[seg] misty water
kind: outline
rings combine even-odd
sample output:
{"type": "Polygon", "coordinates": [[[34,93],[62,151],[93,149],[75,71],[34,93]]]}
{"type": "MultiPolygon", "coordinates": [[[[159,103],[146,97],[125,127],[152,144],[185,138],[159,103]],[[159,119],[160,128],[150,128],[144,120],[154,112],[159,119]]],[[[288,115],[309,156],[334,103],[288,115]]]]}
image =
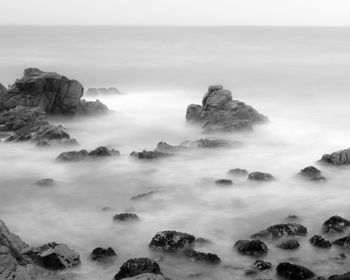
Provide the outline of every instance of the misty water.
{"type": "MultiPolygon", "coordinates": [[[[126,94],[113,97],[98,97],[114,112],[105,116],[66,118],[51,118],[51,122],[63,124],[71,135],[79,141],[79,147],[62,147],[38,148],[31,144],[0,144],[0,218],[28,244],[35,246],[52,241],[66,243],[81,254],[82,265],[67,271],[76,274],[76,279],[111,279],[128,258],[148,256],[158,261],[164,275],[172,279],[245,279],[244,272],[253,263],[254,259],[240,255],[232,248],[235,242],[276,223],[284,222],[287,216],[293,214],[300,217],[300,222],[308,228],[308,236],[299,238],[302,247],[293,251],[285,251],[276,247],[276,242],[268,242],[269,252],[265,259],[276,265],[281,261],[291,260],[308,267],[320,275],[342,274],[349,270],[350,259],[338,260],[334,258],[344,251],[333,248],[326,250],[312,247],[307,240],[313,235],[320,233],[323,221],[336,214],[350,218],[349,167],[332,168],[315,163],[323,154],[347,148],[350,135],[349,125],[350,77],[350,29],[340,28],[171,28],[103,27],[99,28],[57,27],[0,27],[0,36],[7,39],[0,45],[0,83],[9,84],[22,75],[23,68],[31,66],[47,71],[55,71],[82,82],[85,87],[117,87],[126,94]],[[200,128],[186,123],[185,115],[187,104],[200,102],[210,84],[221,84],[232,91],[233,98],[244,101],[269,117],[270,123],[255,126],[253,132],[225,134],[203,134],[200,128]],[[152,237],[160,230],[178,230],[211,240],[212,243],[196,247],[201,251],[217,253],[222,259],[221,265],[213,267],[196,263],[182,257],[169,255],[149,250],[148,245],[152,237]],[[139,161],[128,157],[131,151],[152,150],[161,141],[176,145],[186,140],[205,138],[239,140],[243,145],[230,148],[192,150],[157,161],[139,161]],[[121,156],[105,160],[70,163],[59,163],[54,160],[60,152],[75,149],[92,149],[102,145],[120,150],[121,156]],[[102,266],[89,260],[90,251],[97,246],[112,246],[119,256],[111,266],[102,266]],[[274,175],[277,180],[267,183],[252,182],[243,177],[232,177],[226,173],[231,168],[244,168],[250,171],[264,171],[274,175]],[[309,165],[318,166],[329,180],[319,183],[304,181],[296,176],[299,170],[309,165]],[[141,220],[135,223],[112,223],[113,215],[127,211],[136,213],[141,220]],[[34,184],[38,179],[52,177],[57,183],[51,187],[39,187],[34,184]],[[227,187],[215,185],[214,180],[222,178],[232,179],[235,185],[227,187]],[[141,200],[131,200],[131,196],[155,190],[152,195],[141,200]],[[101,211],[105,207],[110,207],[110,211],[101,211]]],[[[276,278],[273,270],[262,277],[276,278]]]]}

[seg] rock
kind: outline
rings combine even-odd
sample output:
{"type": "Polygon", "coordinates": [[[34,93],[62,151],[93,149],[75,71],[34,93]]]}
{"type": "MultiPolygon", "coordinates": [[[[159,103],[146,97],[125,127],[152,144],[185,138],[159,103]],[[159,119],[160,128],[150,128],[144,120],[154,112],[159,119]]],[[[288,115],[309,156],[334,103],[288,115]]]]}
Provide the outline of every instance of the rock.
{"type": "Polygon", "coordinates": [[[285,224],[278,224],[268,227],[268,228],[257,233],[252,235],[252,238],[280,238],[284,236],[303,236],[307,234],[307,228],[300,224],[294,223],[289,223],[285,224]]]}
{"type": "Polygon", "coordinates": [[[102,96],[115,95],[119,95],[124,93],[118,90],[118,89],[114,87],[109,87],[111,88],[89,88],[86,93],[87,96],[101,95],[102,96]]]}
{"type": "Polygon", "coordinates": [[[118,222],[124,222],[139,221],[139,217],[136,214],[132,213],[120,213],[122,214],[117,214],[113,217],[113,221],[118,222]]]}
{"type": "Polygon", "coordinates": [[[7,88],[0,83],[0,99],[1,97],[2,96],[7,94],[7,88]]]}
{"type": "Polygon", "coordinates": [[[240,240],[236,242],[234,246],[240,254],[247,255],[255,257],[261,257],[266,255],[268,251],[268,248],[266,244],[262,241],[258,239],[256,240],[240,240]]]}
{"type": "Polygon", "coordinates": [[[296,249],[300,247],[300,245],[298,241],[293,239],[292,239],[285,241],[279,244],[277,247],[281,249],[287,250],[291,250],[296,249]]]}
{"type": "Polygon", "coordinates": [[[61,153],[61,154],[55,159],[59,161],[63,161],[74,162],[89,159],[103,158],[107,157],[116,156],[120,154],[119,151],[113,149],[109,150],[109,149],[103,146],[101,146],[89,152],[85,150],[75,151],[70,151],[61,153]]]}
{"type": "Polygon", "coordinates": [[[160,268],[157,262],[154,261],[148,258],[133,258],[135,259],[130,259],[125,262],[120,268],[119,272],[115,275],[114,279],[117,280],[123,279],[140,275],[146,273],[158,274],[162,275],[160,268]]]}
{"type": "Polygon", "coordinates": [[[141,152],[137,152],[133,151],[130,155],[131,156],[138,159],[143,159],[150,160],[163,158],[171,156],[172,154],[160,152],[158,151],[148,151],[144,150],[141,152]]]}
{"type": "Polygon", "coordinates": [[[313,246],[321,248],[328,248],[332,246],[331,242],[327,240],[321,236],[317,235],[314,235],[310,240],[310,242],[313,246]]]}
{"type": "Polygon", "coordinates": [[[328,280],[350,280],[350,271],[346,273],[341,275],[333,275],[328,278],[328,280]]]}
{"type": "Polygon", "coordinates": [[[28,68],[24,70],[24,75],[21,79],[17,79],[13,85],[9,89],[7,93],[0,96],[0,111],[12,109],[18,106],[24,106],[34,108],[39,108],[49,114],[70,115],[85,113],[90,113],[92,107],[91,103],[81,102],[81,98],[83,95],[83,86],[77,81],[71,80],[66,77],[53,72],[44,72],[35,68],[28,68]]]}
{"type": "Polygon", "coordinates": [[[109,108],[99,100],[98,99],[94,101],[87,101],[84,99],[80,100],[81,110],[82,113],[91,115],[94,114],[103,114],[109,112],[109,108]]]}
{"type": "Polygon", "coordinates": [[[89,157],[97,158],[98,157],[108,157],[113,156],[120,155],[119,151],[113,149],[109,150],[108,148],[104,146],[100,146],[90,152],[89,153],[89,157]]]}
{"type": "Polygon", "coordinates": [[[248,175],[248,171],[246,169],[234,168],[235,169],[230,169],[228,172],[228,174],[236,176],[246,176],[248,175]]]}
{"type": "Polygon", "coordinates": [[[169,280],[169,278],[165,278],[164,276],[160,274],[145,273],[134,277],[128,278],[124,278],[124,280],[169,280]]]}
{"type": "Polygon", "coordinates": [[[181,250],[189,247],[189,245],[195,241],[195,237],[192,235],[185,233],[174,231],[160,231],[153,237],[149,245],[149,247],[156,250],[160,250],[169,252],[173,253],[179,250],[181,250]]]}
{"type": "Polygon", "coordinates": [[[333,216],[327,220],[323,223],[322,229],[325,233],[332,232],[343,232],[345,228],[349,227],[350,225],[350,221],[341,217],[336,215],[337,216],[333,216]]]}
{"type": "Polygon", "coordinates": [[[12,256],[10,254],[6,253],[0,253],[0,279],[3,280],[34,280],[38,279],[37,276],[37,272],[35,268],[32,264],[20,263],[12,256]]]}
{"type": "Polygon", "coordinates": [[[46,178],[38,180],[35,184],[39,186],[51,186],[55,184],[55,183],[54,179],[50,178],[46,178]]]}
{"type": "Polygon", "coordinates": [[[180,146],[175,146],[168,144],[165,142],[159,142],[155,150],[156,151],[164,153],[172,153],[187,150],[188,148],[184,146],[178,145],[180,146]]]}
{"type": "Polygon", "coordinates": [[[139,194],[131,197],[131,200],[138,200],[146,198],[154,194],[155,193],[157,192],[155,191],[150,191],[148,192],[139,194]]]}
{"type": "Polygon", "coordinates": [[[315,275],[312,271],[305,267],[285,262],[286,263],[281,263],[277,266],[276,271],[277,271],[277,275],[285,279],[290,280],[300,280],[309,279],[315,276],[315,275]]]}
{"type": "Polygon", "coordinates": [[[293,222],[299,219],[300,218],[296,215],[288,215],[286,218],[287,221],[292,222],[293,222]]]}
{"type": "Polygon", "coordinates": [[[196,244],[199,245],[209,244],[212,243],[210,240],[205,238],[199,237],[200,238],[196,238],[195,241],[196,244]]]}
{"type": "Polygon", "coordinates": [[[209,264],[215,265],[220,263],[221,261],[221,259],[215,254],[209,253],[199,252],[191,248],[190,248],[183,250],[184,255],[189,258],[192,259],[197,262],[203,262],[209,264]]]}
{"type": "Polygon", "coordinates": [[[232,180],[224,179],[218,179],[220,180],[216,180],[215,183],[217,185],[224,185],[226,186],[233,185],[233,184],[232,180]]]}
{"type": "Polygon", "coordinates": [[[266,271],[266,270],[270,270],[272,267],[272,263],[268,262],[266,262],[263,260],[256,260],[251,266],[251,268],[244,273],[247,275],[253,275],[259,272],[266,271]]]}
{"type": "Polygon", "coordinates": [[[242,143],[238,141],[219,139],[213,139],[204,138],[194,141],[186,141],[180,145],[182,146],[190,148],[223,148],[236,146],[241,144],[242,143]]]}
{"type": "Polygon", "coordinates": [[[347,236],[339,239],[338,239],[333,242],[333,244],[343,248],[345,248],[349,249],[350,247],[350,235],[347,236]]]}
{"type": "Polygon", "coordinates": [[[324,154],[321,159],[320,162],[329,164],[334,165],[345,165],[350,164],[350,148],[343,150],[335,152],[334,152],[331,154],[324,154]]]}
{"type": "Polygon", "coordinates": [[[95,261],[102,262],[107,262],[117,256],[116,252],[110,247],[106,248],[105,248],[98,247],[94,249],[90,255],[90,258],[95,261]]]}
{"type": "Polygon", "coordinates": [[[249,174],[248,177],[249,180],[260,181],[270,181],[274,180],[274,178],[271,174],[267,173],[259,172],[253,172],[249,174]]]}
{"type": "Polygon", "coordinates": [[[326,178],[322,176],[321,171],[315,167],[313,166],[308,166],[301,170],[299,173],[302,177],[309,180],[314,181],[326,180],[326,178]]]}
{"type": "Polygon", "coordinates": [[[245,129],[251,129],[253,124],[267,121],[268,118],[259,113],[253,108],[240,101],[234,100],[232,98],[231,92],[225,89],[220,85],[209,86],[207,94],[203,97],[202,106],[195,104],[189,105],[186,112],[186,120],[188,121],[200,123],[208,131],[213,131],[217,130],[222,131],[233,131],[245,129]]]}
{"type": "Polygon", "coordinates": [[[59,244],[55,242],[51,242],[36,248],[30,248],[23,253],[28,256],[39,265],[47,269],[57,270],[66,268],[74,266],[80,264],[80,258],[79,254],[74,251],[64,244],[59,244]]]}

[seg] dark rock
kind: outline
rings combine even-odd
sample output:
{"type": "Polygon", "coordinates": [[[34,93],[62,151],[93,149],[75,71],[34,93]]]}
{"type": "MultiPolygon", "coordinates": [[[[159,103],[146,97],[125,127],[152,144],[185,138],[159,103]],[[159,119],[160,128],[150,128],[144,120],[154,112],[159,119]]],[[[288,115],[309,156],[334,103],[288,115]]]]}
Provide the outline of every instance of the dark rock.
{"type": "Polygon", "coordinates": [[[202,262],[214,265],[218,264],[222,261],[221,260],[216,254],[209,253],[199,252],[191,248],[190,248],[183,250],[184,255],[189,258],[192,259],[197,262],[202,262]]]}
{"type": "Polygon", "coordinates": [[[138,200],[146,198],[150,196],[155,193],[157,192],[155,191],[150,191],[148,192],[136,195],[131,197],[131,200],[138,200]]]}
{"type": "Polygon", "coordinates": [[[158,151],[148,151],[144,150],[141,152],[137,152],[133,151],[130,155],[131,156],[138,159],[144,159],[148,160],[157,159],[168,157],[172,155],[172,154],[160,152],[158,151]]]}
{"type": "Polygon", "coordinates": [[[236,169],[232,169],[228,171],[228,174],[236,176],[246,176],[248,175],[248,171],[246,169],[234,168],[236,169]]]}
{"type": "Polygon", "coordinates": [[[89,152],[89,157],[95,157],[93,158],[100,157],[108,157],[113,156],[120,155],[119,151],[112,149],[110,150],[104,146],[101,146],[89,152]]]}
{"type": "Polygon", "coordinates": [[[274,178],[271,174],[267,173],[259,172],[253,172],[249,174],[248,178],[249,180],[260,181],[270,181],[274,180],[274,178]]]}
{"type": "Polygon", "coordinates": [[[220,180],[216,180],[215,183],[217,185],[224,185],[228,186],[229,185],[233,185],[233,184],[232,180],[224,179],[218,179],[220,180]]]}
{"type": "Polygon", "coordinates": [[[120,154],[119,151],[113,149],[109,150],[109,149],[103,146],[101,146],[89,152],[85,150],[75,151],[70,151],[61,153],[56,159],[56,160],[61,161],[66,161],[73,162],[88,159],[104,158],[107,157],[116,156],[120,154]]]}
{"type": "Polygon", "coordinates": [[[308,166],[301,170],[299,173],[303,178],[314,181],[326,180],[326,178],[322,176],[322,174],[320,170],[313,166],[308,166]]]}
{"type": "Polygon", "coordinates": [[[202,106],[194,104],[189,105],[187,109],[186,116],[187,121],[197,122],[202,124],[207,131],[213,131],[217,130],[224,131],[234,131],[244,129],[251,129],[252,125],[253,124],[267,121],[267,117],[263,116],[250,106],[240,101],[234,100],[232,98],[231,92],[223,89],[222,85],[215,85],[209,87],[207,92],[203,98],[202,102],[202,106]]]}
{"type": "Polygon", "coordinates": [[[139,220],[139,218],[136,214],[132,213],[123,213],[119,214],[116,214],[113,218],[114,221],[119,222],[137,221],[139,220]]]}
{"type": "Polygon", "coordinates": [[[309,279],[315,276],[315,275],[312,271],[307,268],[302,266],[289,263],[285,262],[287,263],[280,263],[277,267],[276,269],[278,276],[288,280],[300,280],[309,279]]]}
{"type": "Polygon", "coordinates": [[[296,240],[292,239],[290,240],[285,241],[281,243],[276,247],[286,250],[292,250],[300,247],[300,245],[298,241],[296,240]]]}
{"type": "Polygon", "coordinates": [[[35,184],[39,186],[51,186],[55,184],[55,183],[54,179],[50,178],[43,178],[45,179],[38,180],[35,184]]]}
{"type": "Polygon", "coordinates": [[[333,275],[328,278],[328,280],[350,280],[350,271],[346,273],[341,275],[333,275]]]}
{"type": "Polygon", "coordinates": [[[133,277],[124,278],[124,280],[169,280],[169,278],[165,278],[163,275],[159,274],[148,273],[144,273],[133,277]]]}
{"type": "Polygon", "coordinates": [[[321,236],[317,235],[314,235],[310,240],[310,242],[313,246],[321,248],[328,248],[332,246],[331,242],[327,240],[321,236]]]}
{"type": "Polygon", "coordinates": [[[240,254],[247,255],[257,257],[261,257],[267,254],[268,250],[268,249],[267,245],[263,242],[261,240],[257,239],[258,240],[240,240],[236,242],[234,246],[240,254]]]}
{"type": "Polygon", "coordinates": [[[130,259],[124,263],[123,264],[120,268],[119,272],[115,275],[114,279],[116,280],[125,279],[125,278],[137,276],[145,273],[149,273],[158,274],[162,275],[160,268],[157,262],[154,261],[148,258],[133,258],[135,259],[130,259]]]}
{"type": "Polygon", "coordinates": [[[161,250],[169,252],[175,252],[183,249],[188,248],[189,245],[195,241],[195,237],[192,235],[185,233],[173,231],[161,231],[156,234],[152,239],[149,245],[150,248],[157,250],[161,250]]]}
{"type": "Polygon", "coordinates": [[[253,264],[252,263],[251,270],[258,272],[264,271],[266,270],[270,270],[272,268],[272,264],[269,262],[267,262],[263,260],[256,260],[253,264]]]}
{"type": "Polygon", "coordinates": [[[57,270],[66,268],[74,266],[80,264],[80,258],[79,254],[74,251],[64,244],[58,244],[55,242],[51,242],[36,248],[30,248],[23,253],[28,256],[32,259],[39,265],[43,267],[48,269],[57,270]]]}
{"type": "Polygon", "coordinates": [[[105,248],[98,247],[94,249],[90,255],[91,259],[95,261],[102,262],[107,262],[117,255],[115,251],[110,247],[106,248],[105,248]]]}
{"type": "Polygon", "coordinates": [[[279,224],[268,227],[268,228],[257,233],[252,235],[252,238],[279,238],[285,236],[302,236],[307,234],[307,228],[302,225],[295,223],[290,223],[286,224],[279,224]]]}
{"type": "Polygon", "coordinates": [[[98,99],[94,101],[87,101],[84,99],[83,98],[80,102],[81,107],[80,112],[80,113],[92,115],[93,114],[103,114],[109,112],[109,111],[108,107],[99,100],[98,99]]]}
{"type": "Polygon", "coordinates": [[[333,242],[333,244],[343,248],[345,248],[349,249],[350,247],[350,235],[347,236],[339,239],[338,239],[333,242]]]}
{"type": "Polygon", "coordinates": [[[322,227],[323,231],[327,233],[330,232],[343,232],[345,228],[346,228],[350,226],[350,221],[345,219],[341,217],[336,215],[337,216],[333,216],[324,222],[322,227]]]}
{"type": "Polygon", "coordinates": [[[345,165],[350,164],[350,148],[343,150],[335,152],[334,152],[331,154],[324,154],[320,160],[321,162],[333,165],[345,165]]]}
{"type": "Polygon", "coordinates": [[[195,239],[195,243],[199,245],[206,244],[208,244],[213,243],[211,241],[205,238],[202,238],[200,237],[195,239]]]}

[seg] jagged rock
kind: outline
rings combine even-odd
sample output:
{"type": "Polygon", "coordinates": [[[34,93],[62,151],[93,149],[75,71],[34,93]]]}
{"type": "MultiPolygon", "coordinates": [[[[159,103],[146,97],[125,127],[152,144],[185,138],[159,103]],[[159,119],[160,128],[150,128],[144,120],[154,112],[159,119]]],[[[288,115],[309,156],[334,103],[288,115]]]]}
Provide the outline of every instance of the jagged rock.
{"type": "Polygon", "coordinates": [[[271,174],[262,172],[253,172],[249,174],[248,177],[249,180],[260,181],[270,181],[274,180],[274,178],[271,174]]]}
{"type": "Polygon", "coordinates": [[[345,165],[350,164],[350,148],[328,154],[324,154],[321,159],[320,162],[321,162],[333,165],[345,165]]]}
{"type": "Polygon", "coordinates": [[[343,232],[345,228],[349,227],[350,225],[350,221],[341,217],[336,215],[337,216],[333,216],[324,222],[322,227],[323,231],[327,233],[330,232],[343,232]]]}
{"type": "Polygon", "coordinates": [[[97,158],[98,157],[108,157],[113,156],[120,155],[119,151],[113,149],[109,150],[108,148],[104,146],[101,146],[89,152],[89,157],[97,158]]]}
{"type": "Polygon", "coordinates": [[[310,240],[310,242],[313,246],[321,248],[328,248],[332,246],[331,242],[327,240],[321,236],[317,235],[314,235],[310,240]]]}
{"type": "Polygon", "coordinates": [[[232,98],[231,92],[225,89],[220,85],[209,86],[207,94],[203,97],[202,106],[195,104],[188,105],[186,116],[187,121],[196,122],[201,123],[207,131],[219,130],[222,131],[234,131],[244,129],[251,129],[252,124],[259,123],[267,121],[267,117],[259,113],[253,108],[240,101],[234,100],[232,98]]]}
{"type": "Polygon", "coordinates": [[[309,279],[315,276],[315,275],[312,271],[305,267],[285,262],[286,263],[280,263],[277,267],[276,269],[278,276],[288,280],[304,280],[309,279]]]}
{"type": "Polygon", "coordinates": [[[51,186],[55,184],[55,180],[51,178],[46,178],[38,180],[35,184],[39,186],[51,186]]]}
{"type": "Polygon", "coordinates": [[[230,169],[228,172],[228,174],[236,176],[246,176],[248,175],[248,171],[246,169],[234,168],[235,169],[230,169]]]}
{"type": "Polygon", "coordinates": [[[300,247],[300,245],[298,241],[293,239],[292,239],[285,241],[277,245],[277,247],[285,250],[292,250],[300,247]]]}
{"type": "Polygon", "coordinates": [[[217,185],[227,185],[225,186],[233,185],[233,184],[232,180],[226,179],[218,179],[220,180],[216,180],[215,183],[217,185]]]}
{"type": "Polygon", "coordinates": [[[131,200],[138,200],[146,198],[150,196],[155,193],[157,192],[155,191],[150,191],[148,192],[139,194],[131,197],[131,200]]]}
{"type": "Polygon", "coordinates": [[[268,248],[266,244],[262,241],[258,239],[256,240],[240,240],[236,242],[234,246],[240,254],[247,255],[257,257],[261,257],[266,255],[268,251],[268,248]]]}
{"type": "Polygon", "coordinates": [[[135,259],[130,259],[125,262],[120,268],[119,272],[115,275],[114,279],[117,280],[123,279],[140,275],[146,273],[158,274],[162,275],[162,273],[158,264],[158,263],[148,258],[133,258],[135,259]]]}
{"type": "Polygon", "coordinates": [[[302,236],[307,234],[307,228],[300,224],[294,223],[290,223],[286,224],[278,224],[268,227],[268,228],[257,233],[252,235],[252,238],[280,238],[284,236],[302,236]]]}
{"type": "Polygon", "coordinates": [[[169,280],[169,278],[165,278],[163,275],[159,274],[148,273],[144,273],[134,277],[128,278],[123,278],[123,280],[169,280]]]}
{"type": "Polygon", "coordinates": [[[111,87],[109,88],[89,88],[86,93],[87,96],[101,95],[102,96],[109,95],[113,95],[124,94],[116,88],[115,87],[111,87]]]}
{"type": "Polygon", "coordinates": [[[341,275],[333,275],[328,278],[328,280],[350,280],[350,271],[346,273],[341,275]]]}
{"type": "Polygon", "coordinates": [[[0,96],[0,111],[12,109],[18,106],[24,106],[33,108],[37,107],[49,114],[73,115],[81,113],[89,113],[92,106],[90,103],[86,104],[80,100],[83,95],[83,86],[77,81],[71,80],[66,77],[53,72],[45,72],[35,68],[28,68],[24,70],[24,75],[21,79],[17,79],[13,85],[9,88],[7,93],[0,96]]]}
{"type": "Polygon", "coordinates": [[[153,237],[149,245],[150,248],[157,250],[161,250],[169,252],[175,252],[179,250],[185,249],[189,247],[189,245],[195,241],[195,237],[192,235],[185,233],[174,231],[160,231],[153,237]]]}
{"type": "Polygon", "coordinates": [[[80,257],[78,253],[71,249],[65,244],[59,244],[55,242],[51,242],[36,248],[30,248],[23,253],[28,256],[39,265],[45,268],[55,270],[62,269],[74,266],[80,264],[80,257]]]}
{"type": "Polygon", "coordinates": [[[214,265],[218,264],[222,261],[221,260],[216,254],[210,253],[199,252],[191,248],[190,248],[183,250],[184,255],[189,258],[192,259],[197,262],[202,262],[214,265]]]}
{"type": "Polygon", "coordinates": [[[113,149],[109,150],[109,149],[103,146],[101,146],[89,152],[85,150],[75,151],[70,151],[61,153],[55,160],[62,161],[74,162],[88,159],[103,158],[107,157],[116,156],[120,154],[119,151],[113,149]]]}
{"type": "Polygon", "coordinates": [[[313,166],[308,166],[301,170],[299,173],[303,178],[313,181],[317,181],[326,180],[326,179],[322,174],[320,170],[313,166]]]}
{"type": "Polygon", "coordinates": [[[134,151],[129,155],[131,156],[138,159],[144,159],[148,160],[157,159],[168,157],[172,155],[172,154],[160,152],[158,151],[149,151],[143,150],[142,152],[138,152],[134,151]]]}
{"type": "Polygon", "coordinates": [[[113,217],[113,221],[120,222],[138,221],[139,219],[139,218],[136,214],[132,213],[120,213],[122,214],[117,214],[113,217]]]}
{"type": "Polygon", "coordinates": [[[266,271],[266,270],[270,270],[272,267],[272,263],[264,261],[265,260],[256,260],[251,266],[251,268],[244,273],[247,275],[253,275],[259,272],[266,271]]]}
{"type": "Polygon", "coordinates": [[[347,236],[339,239],[338,239],[333,242],[333,244],[343,248],[345,248],[349,249],[350,247],[350,235],[347,236]]]}
{"type": "Polygon", "coordinates": [[[90,255],[90,258],[95,261],[102,262],[107,262],[117,255],[115,251],[111,247],[105,248],[98,247],[94,249],[90,255]]]}

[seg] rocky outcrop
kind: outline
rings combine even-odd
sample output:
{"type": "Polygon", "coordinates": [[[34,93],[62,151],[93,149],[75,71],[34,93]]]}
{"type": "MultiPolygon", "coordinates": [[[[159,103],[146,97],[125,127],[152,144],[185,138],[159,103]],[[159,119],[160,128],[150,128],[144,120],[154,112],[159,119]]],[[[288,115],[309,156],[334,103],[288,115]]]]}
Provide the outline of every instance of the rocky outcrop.
{"type": "Polygon", "coordinates": [[[289,280],[304,280],[309,279],[315,276],[315,275],[312,271],[305,267],[298,265],[285,262],[286,263],[281,263],[277,266],[276,271],[277,271],[277,275],[284,279],[289,280]]]}
{"type": "Polygon", "coordinates": [[[296,249],[300,247],[300,245],[298,241],[293,239],[289,239],[291,240],[287,240],[277,245],[278,248],[285,250],[292,250],[296,249]]]}
{"type": "Polygon", "coordinates": [[[249,180],[258,181],[270,181],[274,180],[274,178],[271,174],[262,172],[253,172],[249,174],[248,177],[249,180]]]}
{"type": "Polygon", "coordinates": [[[323,181],[327,179],[323,176],[322,175],[321,170],[320,170],[313,166],[309,166],[307,167],[306,167],[299,172],[299,175],[303,178],[308,179],[306,180],[317,181],[323,181]]]}
{"type": "Polygon", "coordinates": [[[235,243],[234,248],[236,248],[238,252],[244,255],[246,255],[256,257],[261,257],[266,255],[268,251],[268,248],[266,244],[262,241],[258,239],[256,240],[240,240],[235,243]]]}
{"type": "MultiPolygon", "coordinates": [[[[66,77],[53,72],[45,72],[35,68],[28,68],[24,70],[24,74],[21,79],[17,79],[13,85],[9,88],[7,93],[0,95],[0,111],[12,109],[18,106],[22,106],[34,108],[39,108],[49,114],[70,115],[90,113],[93,106],[90,103],[80,102],[83,95],[83,86],[78,81],[69,79],[66,77]]],[[[96,106],[99,108],[102,106],[96,106]]]]}
{"type": "Polygon", "coordinates": [[[136,276],[147,273],[155,274],[159,274],[162,275],[162,273],[159,266],[157,262],[148,258],[133,258],[135,259],[130,259],[124,263],[123,264],[120,268],[118,273],[115,275],[114,279],[117,280],[123,279],[136,276]]]}
{"type": "Polygon", "coordinates": [[[350,221],[340,216],[334,215],[336,216],[333,216],[324,222],[322,226],[322,230],[326,233],[333,232],[343,232],[344,230],[345,229],[350,226],[350,221]]]}
{"type": "Polygon", "coordinates": [[[169,153],[167,153],[156,151],[149,151],[143,150],[142,152],[138,152],[134,151],[130,154],[130,156],[137,159],[146,160],[150,160],[159,159],[171,156],[173,155],[169,153]]]}
{"type": "Polygon", "coordinates": [[[152,239],[149,245],[149,247],[156,250],[160,250],[172,253],[176,252],[180,250],[188,248],[190,244],[191,244],[195,241],[195,237],[192,235],[185,233],[174,231],[161,231],[156,234],[152,239]]]}
{"type": "Polygon", "coordinates": [[[216,254],[210,253],[199,252],[191,248],[189,248],[183,251],[183,252],[185,256],[197,262],[201,262],[213,265],[219,264],[221,261],[221,260],[216,254]]]}
{"type": "Polygon", "coordinates": [[[220,85],[209,86],[207,93],[203,96],[202,105],[192,104],[187,107],[186,116],[187,121],[200,123],[208,131],[235,131],[245,129],[251,129],[253,124],[267,121],[268,118],[258,112],[252,107],[240,101],[232,99],[231,91],[226,90],[220,85]]]}
{"type": "Polygon", "coordinates": [[[350,235],[347,236],[336,240],[332,243],[335,245],[342,248],[350,249],[350,235]]]}
{"type": "Polygon", "coordinates": [[[122,214],[117,214],[113,217],[113,221],[118,222],[126,222],[139,221],[139,217],[136,214],[132,213],[120,213],[122,214]]]}
{"type": "Polygon", "coordinates": [[[70,162],[74,162],[84,160],[91,159],[104,158],[109,157],[116,156],[120,155],[119,151],[113,149],[109,149],[103,146],[101,146],[89,152],[87,150],[73,151],[64,152],[59,155],[56,159],[58,161],[70,162]]]}
{"type": "Polygon", "coordinates": [[[117,256],[116,252],[111,247],[105,248],[97,247],[91,252],[90,257],[93,260],[99,262],[108,262],[112,260],[113,258],[117,256]]]}
{"type": "Polygon", "coordinates": [[[350,278],[350,270],[349,272],[339,275],[333,275],[328,278],[328,280],[349,280],[350,278]]]}
{"type": "Polygon", "coordinates": [[[279,224],[268,227],[268,228],[257,233],[252,235],[252,238],[279,238],[287,236],[303,236],[307,234],[307,228],[300,224],[294,223],[290,223],[286,224],[279,224]]]}
{"type": "Polygon", "coordinates": [[[333,165],[346,165],[350,164],[350,148],[328,154],[324,154],[322,157],[320,161],[321,162],[333,165]]]}
{"type": "Polygon", "coordinates": [[[98,95],[103,96],[107,96],[111,95],[111,96],[115,95],[119,95],[124,93],[114,87],[109,87],[111,88],[88,88],[87,92],[86,90],[86,95],[89,96],[94,96],[98,95]]]}

